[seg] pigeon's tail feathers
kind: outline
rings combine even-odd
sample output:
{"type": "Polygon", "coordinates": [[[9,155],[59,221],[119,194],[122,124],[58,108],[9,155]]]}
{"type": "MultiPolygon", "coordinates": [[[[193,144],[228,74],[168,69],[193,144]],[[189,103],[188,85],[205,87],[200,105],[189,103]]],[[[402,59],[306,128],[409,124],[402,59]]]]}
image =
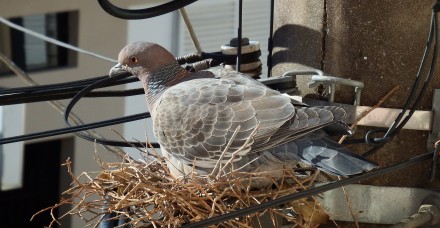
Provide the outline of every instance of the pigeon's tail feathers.
{"type": "Polygon", "coordinates": [[[277,148],[274,150],[275,154],[284,159],[289,156],[313,166],[333,175],[344,176],[348,176],[358,174],[372,169],[377,167],[378,165],[366,159],[343,147],[326,136],[324,136],[323,131],[319,130],[310,135],[288,143],[281,146],[285,148],[277,148]]]}

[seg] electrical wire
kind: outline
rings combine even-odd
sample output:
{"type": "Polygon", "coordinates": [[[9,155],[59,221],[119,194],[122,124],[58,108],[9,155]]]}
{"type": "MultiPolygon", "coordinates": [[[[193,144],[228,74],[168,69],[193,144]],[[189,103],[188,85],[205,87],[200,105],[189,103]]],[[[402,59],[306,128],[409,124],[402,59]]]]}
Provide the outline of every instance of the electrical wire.
{"type": "Polygon", "coordinates": [[[115,17],[123,19],[132,20],[144,19],[159,16],[179,9],[193,3],[198,0],[174,0],[157,6],[141,9],[124,9],[116,6],[107,0],[97,0],[103,10],[109,14],[115,17]]]}
{"type": "MultiPolygon", "coordinates": [[[[78,93],[74,96],[68,105],[65,110],[64,116],[64,120],[67,126],[71,127],[69,120],[69,115],[72,110],[74,106],[81,98],[94,89],[104,86],[113,82],[117,80],[126,78],[132,76],[125,74],[121,74],[99,80],[84,88],[78,93]]],[[[121,141],[101,139],[92,136],[84,132],[74,132],[75,135],[86,140],[109,146],[126,147],[143,147],[147,144],[136,141],[132,142],[126,141],[121,141]]]]}
{"type": "MultiPolygon", "coordinates": [[[[86,82],[76,83],[72,83],[58,84],[39,86],[16,88],[10,89],[0,90],[0,105],[9,105],[14,104],[36,102],[52,100],[58,100],[62,99],[71,98],[79,91],[92,83],[104,78],[108,78],[108,76],[104,76],[86,82]]],[[[141,94],[143,93],[143,89],[136,89],[132,90],[127,90],[105,91],[94,92],[86,95],[89,97],[102,97],[107,96],[111,97],[118,96],[129,96],[141,94]]],[[[113,81],[104,87],[120,85],[128,83],[137,82],[138,80],[136,77],[132,76],[130,77],[113,81]]]]}
{"type": "Polygon", "coordinates": [[[379,146],[383,146],[384,143],[389,142],[396,133],[400,131],[403,127],[409,120],[415,111],[424,95],[432,79],[433,75],[438,52],[438,46],[437,42],[438,38],[437,25],[437,14],[439,10],[439,2],[436,2],[433,7],[429,32],[428,38],[415,80],[413,84],[409,95],[401,111],[393,123],[385,132],[384,137],[372,138],[368,136],[378,132],[382,132],[385,130],[375,130],[370,132],[366,134],[365,138],[367,143],[376,147],[379,146]],[[421,74],[424,68],[426,63],[426,59],[430,54],[431,46],[433,46],[433,52],[429,70],[427,74],[428,74],[422,87],[419,93],[415,99],[416,92],[419,86],[421,79],[421,74]],[[408,110],[410,110],[406,116],[402,121],[402,119],[408,110]],[[410,104],[414,101],[413,105],[410,104]]]}
{"type": "MultiPolygon", "coordinates": [[[[0,106],[20,104],[39,102],[67,99],[73,98],[78,92],[60,92],[58,93],[52,92],[49,94],[43,94],[39,93],[36,97],[34,94],[20,94],[20,96],[2,97],[0,100],[0,106]]],[[[107,97],[123,97],[139,95],[144,94],[144,90],[143,87],[138,89],[118,90],[101,91],[91,92],[85,95],[84,97],[92,98],[107,97]]]]}
{"type": "MultiPolygon", "coordinates": [[[[107,83],[92,88],[94,89],[101,88],[129,83],[139,80],[127,73],[122,77],[114,77],[110,80],[108,75],[95,77],[93,78],[75,81],[45,85],[34,86],[14,88],[0,90],[0,105],[7,105],[56,100],[72,98],[82,90],[87,87],[101,80],[108,79],[107,83]]],[[[65,128],[33,133],[25,135],[5,138],[0,140],[0,144],[3,144],[45,137],[70,133],[91,129],[95,126],[102,127],[117,124],[119,120],[127,122],[138,120],[137,115],[144,115],[138,114],[122,119],[118,118],[110,120],[93,123],[85,125],[83,129],[79,126],[65,128]]],[[[213,53],[196,53],[183,57],[176,58],[180,64],[197,63],[197,61],[210,59],[209,66],[215,66],[223,62],[231,62],[235,61],[235,56],[226,56],[218,52],[213,53]]],[[[143,88],[138,89],[109,91],[101,91],[81,93],[81,97],[100,97],[129,96],[143,94],[143,88]]],[[[102,144],[123,147],[131,147],[133,146],[144,147],[146,143],[134,142],[128,142],[99,139],[81,132],[82,138],[91,141],[95,141],[102,144]]],[[[242,55],[244,62],[251,61],[261,55],[261,51],[242,55]]],[[[157,148],[160,146],[154,143],[153,146],[157,148]]]]}
{"type": "Polygon", "coordinates": [[[59,88],[67,88],[73,86],[83,85],[87,85],[93,82],[106,77],[110,77],[107,74],[106,76],[102,76],[90,78],[88,79],[75,81],[60,83],[46,85],[30,86],[23,87],[9,88],[0,90],[0,95],[8,94],[21,93],[27,92],[38,91],[43,89],[54,88],[54,89],[59,88]]]}
{"type": "Polygon", "coordinates": [[[270,26],[269,30],[268,47],[267,65],[268,69],[267,71],[267,75],[268,79],[271,75],[272,67],[272,62],[273,44],[273,34],[274,20],[274,16],[275,0],[271,0],[270,11],[270,26]]]}
{"type": "MultiPolygon", "coordinates": [[[[7,105],[23,103],[35,102],[64,99],[73,97],[73,94],[78,92],[85,87],[108,76],[100,76],[94,78],[70,82],[36,86],[23,87],[0,90],[0,105],[7,105]]],[[[191,68],[198,68],[196,66],[204,61],[211,59],[208,65],[212,67],[224,63],[230,64],[236,62],[236,57],[229,55],[224,55],[219,52],[215,52],[213,53],[195,53],[181,57],[175,58],[179,63],[184,64],[195,63],[194,66],[188,65],[191,68]]],[[[112,91],[94,92],[85,96],[89,97],[116,96],[128,95],[126,96],[140,94],[142,90],[124,91],[112,91]]],[[[261,55],[261,51],[254,52],[242,55],[242,63],[256,62],[261,55]]],[[[137,81],[139,80],[133,76],[134,77],[125,78],[118,81],[112,81],[111,84],[106,85],[106,87],[111,86],[124,84],[137,81]]]]}
{"type": "Polygon", "coordinates": [[[237,35],[238,33],[237,42],[237,48],[236,67],[236,71],[240,71],[241,66],[242,62],[241,63],[242,53],[242,18],[243,4],[243,0],[239,0],[238,15],[238,28],[237,35]]]}
{"type": "MultiPolygon", "coordinates": [[[[0,138],[0,145],[22,141],[30,140],[60,135],[82,131],[99,128],[123,123],[143,119],[151,117],[147,111],[146,112],[133,115],[103,121],[75,126],[64,128],[46,131],[16,136],[5,138],[0,138]]],[[[156,148],[159,144],[153,143],[156,148]]]]}
{"type": "Polygon", "coordinates": [[[117,60],[98,54],[77,47],[67,43],[62,42],[53,38],[47,36],[36,32],[26,28],[13,23],[6,19],[2,17],[0,17],[0,22],[10,27],[20,31],[27,34],[43,40],[50,43],[69,49],[77,52],[85,54],[104,60],[116,63],[118,61],[117,60]]]}

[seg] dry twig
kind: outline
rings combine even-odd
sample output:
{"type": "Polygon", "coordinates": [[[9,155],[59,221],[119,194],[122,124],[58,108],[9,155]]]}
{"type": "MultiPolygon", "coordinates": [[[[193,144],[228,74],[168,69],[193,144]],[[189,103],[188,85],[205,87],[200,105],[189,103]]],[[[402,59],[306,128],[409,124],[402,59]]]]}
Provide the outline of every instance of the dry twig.
{"type": "MultiPolygon", "coordinates": [[[[239,180],[229,177],[209,182],[203,177],[194,176],[184,181],[172,178],[160,161],[152,162],[147,165],[141,162],[127,161],[120,163],[110,163],[104,164],[105,168],[93,178],[94,173],[83,173],[76,178],[71,171],[71,163],[68,159],[65,164],[75,186],[63,193],[71,195],[54,206],[42,210],[35,215],[45,212],[50,213],[53,219],[51,226],[59,219],[53,214],[53,210],[62,205],[69,204],[74,206],[68,213],[62,216],[75,215],[92,225],[96,226],[103,221],[102,216],[114,212],[116,213],[116,217],[111,219],[118,219],[123,216],[129,218],[128,223],[136,227],[143,226],[150,224],[155,227],[178,227],[184,224],[198,221],[246,207],[258,204],[306,189],[310,186],[315,177],[299,178],[295,175],[295,170],[286,170],[284,178],[276,183],[272,188],[254,190],[244,183],[245,178],[251,178],[256,174],[234,173],[226,174],[240,176],[239,180]]],[[[280,221],[272,216],[280,216],[290,222],[301,226],[316,223],[316,218],[325,214],[315,200],[303,199],[286,204],[284,208],[291,214],[282,214],[279,208],[273,208],[235,220],[227,221],[221,225],[225,226],[236,227],[253,227],[258,224],[262,214],[267,213],[275,226],[281,226],[280,221]]]]}

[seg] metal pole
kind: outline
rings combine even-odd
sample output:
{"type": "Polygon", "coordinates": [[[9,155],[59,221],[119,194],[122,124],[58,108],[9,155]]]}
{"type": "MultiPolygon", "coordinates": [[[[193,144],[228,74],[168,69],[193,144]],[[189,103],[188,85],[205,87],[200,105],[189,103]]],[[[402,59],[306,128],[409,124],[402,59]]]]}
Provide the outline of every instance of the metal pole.
{"type": "Polygon", "coordinates": [[[275,0],[271,0],[271,4],[270,9],[271,7],[270,16],[270,26],[268,42],[268,50],[267,65],[268,69],[267,73],[267,77],[270,77],[271,75],[272,63],[273,42],[273,33],[274,15],[274,8],[275,0]]]}
{"type": "Polygon", "coordinates": [[[239,0],[238,25],[238,43],[237,48],[238,46],[237,53],[236,70],[236,71],[240,71],[241,59],[242,38],[242,14],[243,0],[239,0]]]}

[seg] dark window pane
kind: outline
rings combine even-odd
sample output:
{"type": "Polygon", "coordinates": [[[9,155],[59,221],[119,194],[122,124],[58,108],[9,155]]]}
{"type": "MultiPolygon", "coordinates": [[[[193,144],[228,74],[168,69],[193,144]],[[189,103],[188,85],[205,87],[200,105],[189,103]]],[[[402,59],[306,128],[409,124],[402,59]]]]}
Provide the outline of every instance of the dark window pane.
{"type": "MultiPolygon", "coordinates": [[[[75,66],[77,56],[76,52],[55,45],[8,27],[4,25],[0,25],[0,50],[9,57],[21,68],[26,71],[32,71],[59,68],[64,67],[75,66]]],[[[62,12],[60,13],[55,13],[27,16],[10,19],[12,22],[34,31],[56,39],[63,42],[76,45],[77,36],[77,12],[62,12]]],[[[0,64],[0,74],[10,73],[4,65],[0,64]]]]}

